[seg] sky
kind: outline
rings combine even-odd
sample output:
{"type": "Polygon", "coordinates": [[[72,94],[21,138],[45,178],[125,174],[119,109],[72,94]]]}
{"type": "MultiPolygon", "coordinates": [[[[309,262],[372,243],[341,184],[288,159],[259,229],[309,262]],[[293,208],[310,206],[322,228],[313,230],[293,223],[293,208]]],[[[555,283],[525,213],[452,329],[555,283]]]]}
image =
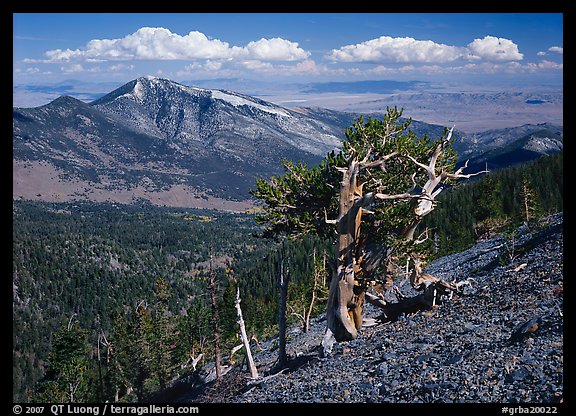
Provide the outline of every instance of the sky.
{"type": "Polygon", "coordinates": [[[13,18],[13,85],[38,84],[53,84],[71,79],[89,82],[127,82],[140,76],[151,75],[179,81],[236,78],[282,83],[309,82],[344,82],[370,80],[414,80],[440,82],[480,83],[500,85],[522,82],[527,85],[563,85],[563,13],[557,13],[292,13],[14,13],[13,18]]]}

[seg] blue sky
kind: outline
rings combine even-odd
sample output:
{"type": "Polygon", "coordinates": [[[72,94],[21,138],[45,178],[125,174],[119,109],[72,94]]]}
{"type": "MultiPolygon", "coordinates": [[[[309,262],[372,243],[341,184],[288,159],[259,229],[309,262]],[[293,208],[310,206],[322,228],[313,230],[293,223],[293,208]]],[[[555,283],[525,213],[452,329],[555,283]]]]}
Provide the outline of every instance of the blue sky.
{"type": "Polygon", "coordinates": [[[563,59],[563,15],[559,13],[504,13],[406,13],[402,14],[298,13],[193,13],[187,14],[139,13],[15,13],[13,17],[13,66],[14,84],[48,84],[70,79],[97,82],[126,82],[139,76],[154,75],[181,81],[221,78],[242,78],[282,83],[303,82],[378,80],[407,80],[476,82],[498,84],[521,82],[531,85],[547,84],[562,85],[563,59]]]}

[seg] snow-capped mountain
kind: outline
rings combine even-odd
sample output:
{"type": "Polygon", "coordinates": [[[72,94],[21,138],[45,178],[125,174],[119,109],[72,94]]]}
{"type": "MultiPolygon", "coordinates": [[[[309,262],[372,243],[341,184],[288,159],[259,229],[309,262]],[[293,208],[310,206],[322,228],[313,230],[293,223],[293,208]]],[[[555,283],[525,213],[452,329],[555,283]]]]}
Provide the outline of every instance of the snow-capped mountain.
{"type": "Polygon", "coordinates": [[[230,143],[229,137],[257,138],[252,144],[259,146],[258,138],[264,139],[273,137],[286,145],[320,156],[341,145],[341,130],[331,125],[324,124],[282,107],[251,97],[223,90],[205,89],[190,87],[168,80],[148,76],[136,79],[96,101],[92,105],[111,117],[117,119],[134,130],[164,138],[172,145],[194,142],[200,142],[220,150],[234,150],[234,143],[230,143]]]}
{"type": "Polygon", "coordinates": [[[248,189],[254,186],[255,178],[281,173],[281,157],[316,164],[329,151],[340,146],[344,128],[352,123],[354,115],[323,110],[294,111],[254,98],[227,91],[189,87],[169,80],[143,76],[88,104],[70,97],[61,97],[44,106],[28,109],[17,108],[13,109],[14,196],[62,200],[74,197],[127,202],[140,198],[162,204],[190,206],[205,206],[214,198],[243,200],[248,197],[248,189]]]}
{"type": "MultiPolygon", "coordinates": [[[[66,95],[38,108],[13,108],[13,197],[54,201],[82,199],[128,203],[143,199],[155,204],[185,207],[209,207],[239,210],[249,207],[246,201],[257,177],[267,177],[282,173],[281,158],[316,164],[330,151],[341,146],[345,129],[350,126],[359,114],[316,108],[286,108],[252,97],[225,90],[197,88],[154,77],[141,77],[130,82],[89,104],[66,95]]],[[[467,136],[455,131],[455,147],[462,159],[471,159],[470,170],[480,162],[484,168],[486,159],[501,167],[562,149],[562,128],[549,125],[528,125],[512,129],[494,130],[467,136]],[[528,133],[534,140],[524,138],[528,133]],[[534,134],[546,130],[546,134],[534,134]]],[[[419,136],[440,137],[444,130],[443,126],[414,121],[410,128],[419,136]]]]}
{"type": "MultiPolygon", "coordinates": [[[[517,128],[519,132],[528,131],[530,132],[520,137],[516,136],[511,140],[502,139],[510,129],[506,129],[484,147],[485,151],[481,153],[474,153],[472,157],[469,161],[469,169],[474,170],[478,170],[487,165],[489,169],[493,170],[511,166],[526,162],[545,155],[563,152],[563,131],[557,127],[544,124],[545,125],[538,125],[522,126],[517,128]],[[498,142],[501,144],[495,146],[494,141],[498,142]]],[[[484,137],[491,137],[494,132],[492,132],[484,137]]]]}

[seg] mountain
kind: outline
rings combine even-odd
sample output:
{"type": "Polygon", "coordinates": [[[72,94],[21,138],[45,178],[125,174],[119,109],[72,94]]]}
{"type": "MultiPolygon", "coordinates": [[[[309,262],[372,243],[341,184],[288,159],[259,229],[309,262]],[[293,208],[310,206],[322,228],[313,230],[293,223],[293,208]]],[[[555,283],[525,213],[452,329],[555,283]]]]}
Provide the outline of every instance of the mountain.
{"type": "Polygon", "coordinates": [[[460,141],[455,142],[455,147],[461,158],[467,158],[474,157],[493,149],[504,146],[520,138],[542,130],[548,130],[555,138],[556,136],[563,137],[563,127],[549,123],[540,123],[538,124],[526,124],[516,127],[496,129],[492,129],[481,132],[465,134],[460,141]]]}
{"type": "MultiPolygon", "coordinates": [[[[563,152],[563,134],[562,129],[555,126],[547,125],[529,125],[513,129],[504,129],[504,132],[497,134],[493,131],[483,136],[492,139],[479,148],[485,151],[466,152],[469,158],[468,167],[469,171],[481,170],[487,165],[489,169],[493,170],[515,165],[533,160],[545,155],[563,152]],[[510,130],[517,132],[529,131],[529,133],[517,138],[510,130]]],[[[460,163],[464,162],[460,153],[461,160],[460,163]]]]}
{"type": "MultiPolygon", "coordinates": [[[[13,198],[52,201],[86,200],[131,203],[142,200],[158,205],[182,207],[215,208],[238,211],[251,207],[248,190],[254,186],[255,179],[283,173],[280,159],[284,158],[316,165],[330,150],[340,148],[345,131],[360,114],[317,108],[285,108],[260,99],[225,90],[190,87],[173,81],[148,76],[133,80],[90,103],[67,96],[62,96],[43,106],[32,108],[13,108],[13,198]]],[[[475,164],[490,160],[500,167],[562,148],[562,127],[544,124],[470,134],[454,131],[454,146],[463,159],[474,159],[475,164]],[[524,139],[529,134],[538,134],[538,141],[524,139]]],[[[434,139],[443,135],[444,126],[413,121],[411,128],[419,137],[426,135],[434,139]]],[[[365,116],[382,117],[382,113],[366,113],[365,116]]]]}
{"type": "Polygon", "coordinates": [[[248,198],[248,190],[254,183],[255,178],[281,173],[281,157],[316,164],[327,152],[340,146],[342,133],[355,116],[345,113],[339,114],[319,110],[307,111],[289,110],[261,100],[227,91],[188,87],[168,80],[144,76],[132,81],[89,104],[70,97],[61,97],[44,106],[29,109],[13,108],[14,197],[33,197],[51,200],[64,200],[72,198],[129,202],[141,198],[160,204],[207,207],[229,200],[241,201],[248,198]]]}

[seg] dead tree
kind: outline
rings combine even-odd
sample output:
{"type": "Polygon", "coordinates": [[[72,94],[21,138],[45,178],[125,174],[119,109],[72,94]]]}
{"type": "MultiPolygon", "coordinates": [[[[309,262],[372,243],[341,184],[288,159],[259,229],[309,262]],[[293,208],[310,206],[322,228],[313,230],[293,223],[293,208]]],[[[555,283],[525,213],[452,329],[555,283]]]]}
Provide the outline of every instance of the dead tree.
{"type": "Polygon", "coordinates": [[[258,379],[258,374],[252,355],[250,348],[250,341],[247,336],[244,322],[240,305],[241,299],[240,300],[239,288],[237,288],[236,298],[235,303],[236,308],[238,317],[238,322],[240,329],[240,333],[243,344],[246,351],[246,355],[251,376],[252,379],[258,379]]]}
{"type": "Polygon", "coordinates": [[[317,293],[320,289],[322,281],[321,280],[323,274],[326,268],[325,263],[325,255],[323,258],[323,262],[321,267],[318,265],[316,257],[316,252],[314,249],[313,256],[313,262],[314,266],[313,275],[313,285],[311,298],[309,306],[307,312],[305,312],[304,321],[304,329],[305,333],[309,333],[310,320],[316,300],[322,301],[328,299],[323,299],[318,297],[317,293]]]}
{"type": "Polygon", "coordinates": [[[308,334],[310,326],[310,321],[316,301],[326,301],[327,299],[320,296],[322,294],[323,284],[325,287],[325,279],[323,276],[326,269],[325,260],[324,256],[321,267],[316,258],[316,250],[314,250],[313,255],[313,285],[309,306],[302,305],[302,313],[297,312],[294,306],[287,304],[287,308],[290,312],[290,314],[298,318],[301,322],[303,331],[308,334]]]}

